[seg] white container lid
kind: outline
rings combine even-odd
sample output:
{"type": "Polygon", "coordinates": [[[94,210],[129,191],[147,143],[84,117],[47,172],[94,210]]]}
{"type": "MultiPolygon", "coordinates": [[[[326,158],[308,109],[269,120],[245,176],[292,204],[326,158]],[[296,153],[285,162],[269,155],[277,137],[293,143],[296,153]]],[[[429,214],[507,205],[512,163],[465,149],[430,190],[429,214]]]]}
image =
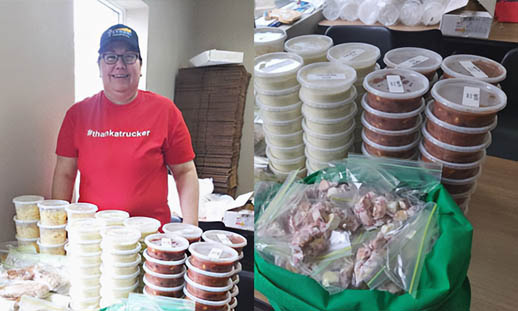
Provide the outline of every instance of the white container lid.
{"type": "Polygon", "coordinates": [[[136,229],[122,226],[114,226],[110,227],[107,227],[101,230],[101,235],[103,239],[103,244],[108,245],[106,244],[119,245],[128,245],[133,244],[138,242],[141,237],[141,233],[136,229]]]}
{"type": "Polygon", "coordinates": [[[93,218],[83,218],[70,223],[66,226],[67,231],[72,232],[97,232],[101,230],[102,226],[100,222],[97,219],[93,218]]]}
{"type": "Polygon", "coordinates": [[[441,68],[445,74],[455,78],[468,78],[472,79],[474,78],[486,82],[494,84],[503,81],[506,77],[506,68],[497,62],[481,56],[464,54],[459,54],[446,57],[441,64],[441,68]],[[465,67],[460,63],[465,61],[470,62],[480,70],[475,70],[480,77],[475,76],[465,67]],[[485,63],[498,70],[497,74],[488,75],[488,70],[479,65],[481,63],[485,63]]]}
{"type": "Polygon", "coordinates": [[[292,137],[295,137],[299,135],[302,135],[303,130],[298,131],[293,133],[283,134],[272,133],[267,130],[264,127],[263,129],[264,133],[268,136],[283,139],[288,139],[292,137]]]}
{"type": "Polygon", "coordinates": [[[70,247],[70,243],[66,243],[64,246],[64,248],[67,252],[68,255],[72,257],[92,257],[101,256],[102,252],[101,251],[95,252],[75,252],[69,251],[71,246],[70,247]]]}
{"type": "Polygon", "coordinates": [[[224,278],[233,276],[236,272],[234,266],[230,272],[226,272],[222,273],[206,271],[198,268],[194,266],[190,263],[190,257],[188,257],[185,263],[188,269],[193,271],[199,274],[205,275],[211,277],[220,278],[224,278]]]}
{"type": "Polygon", "coordinates": [[[101,242],[100,247],[102,248],[103,252],[103,253],[117,255],[129,255],[139,253],[139,252],[142,248],[141,244],[137,242],[137,246],[133,249],[129,250],[120,250],[114,249],[108,245],[106,245],[101,242]]]}
{"type": "Polygon", "coordinates": [[[302,120],[302,115],[292,120],[263,120],[263,124],[271,125],[276,126],[285,126],[292,123],[301,122],[302,120]]]}
{"type": "Polygon", "coordinates": [[[170,266],[174,266],[183,265],[185,262],[187,258],[187,255],[185,254],[183,259],[175,261],[167,261],[161,260],[151,257],[148,253],[147,248],[143,253],[144,258],[148,261],[162,265],[170,266]]]}
{"type": "Polygon", "coordinates": [[[298,150],[304,149],[304,145],[303,143],[295,146],[283,147],[285,146],[278,146],[274,144],[269,141],[268,137],[265,137],[266,144],[267,144],[270,149],[272,149],[284,152],[295,152],[298,150]]]}
{"type": "Polygon", "coordinates": [[[231,309],[235,309],[237,306],[238,302],[236,298],[232,297],[232,300],[230,300],[234,302],[230,303],[229,304],[229,308],[231,309]]]}
{"type": "Polygon", "coordinates": [[[357,78],[355,69],[347,65],[339,63],[317,62],[305,66],[300,69],[297,74],[297,79],[301,86],[310,89],[324,91],[328,91],[331,93],[335,93],[344,92],[348,90],[356,80],[357,78]]]}
{"type": "Polygon", "coordinates": [[[384,98],[402,100],[416,98],[424,95],[428,91],[429,85],[429,80],[423,75],[412,70],[404,69],[389,68],[371,72],[363,79],[363,86],[366,91],[374,95],[384,98]],[[402,93],[390,92],[387,80],[387,75],[394,76],[399,76],[404,90],[402,93]]]}
{"type": "Polygon", "coordinates": [[[294,74],[302,67],[303,63],[303,59],[299,55],[291,53],[279,52],[261,55],[255,58],[254,73],[255,77],[266,78],[270,78],[286,76],[294,74]]]}
{"type": "Polygon", "coordinates": [[[287,34],[283,29],[272,27],[264,27],[260,28],[254,28],[254,45],[258,46],[265,45],[269,45],[283,42],[287,38],[287,34]]]}
{"type": "MultiPolygon", "coordinates": [[[[306,137],[304,133],[303,139],[306,145],[313,149],[315,149],[321,152],[338,152],[344,150],[346,150],[350,148],[354,142],[354,137],[351,137],[347,143],[345,145],[337,147],[331,148],[324,148],[316,146],[313,145],[306,140],[306,137]]],[[[306,155],[307,157],[307,152],[306,155]]]]}
{"type": "Polygon", "coordinates": [[[158,233],[149,235],[145,238],[145,242],[148,247],[162,251],[177,252],[181,252],[186,250],[189,246],[189,241],[185,238],[179,235],[158,233]]]}
{"type": "Polygon", "coordinates": [[[101,286],[101,290],[100,291],[101,295],[103,298],[112,296],[110,292],[116,291],[119,292],[127,292],[129,293],[136,289],[139,284],[139,282],[137,279],[136,283],[131,286],[127,287],[119,287],[105,286],[101,286]]]}
{"type": "Polygon", "coordinates": [[[443,59],[441,55],[431,50],[413,47],[404,47],[390,50],[385,55],[383,60],[387,67],[409,69],[422,73],[428,73],[437,70],[441,65],[443,59]]]}
{"type": "MultiPolygon", "coordinates": [[[[238,273],[242,271],[242,264],[240,262],[236,262],[237,269],[236,267],[235,269],[235,273],[238,273]]],[[[240,260],[242,258],[241,256],[240,260]]],[[[241,253],[242,255],[242,252],[241,253]]]]}
{"type": "Polygon", "coordinates": [[[103,261],[103,265],[102,263],[101,268],[102,269],[104,265],[104,272],[109,272],[110,268],[111,267],[124,268],[129,267],[133,267],[139,265],[142,261],[140,254],[137,254],[137,259],[132,262],[110,262],[110,260],[103,261]]]}
{"type": "Polygon", "coordinates": [[[65,208],[67,212],[68,213],[72,214],[81,213],[93,213],[97,212],[98,208],[96,205],[89,203],[81,202],[77,202],[79,203],[72,203],[65,208]]]}
{"type": "Polygon", "coordinates": [[[208,242],[197,242],[189,245],[189,252],[194,256],[206,261],[209,261],[219,263],[235,262],[238,258],[238,254],[237,251],[230,247],[224,245],[220,243],[208,242]]]}
{"type": "Polygon", "coordinates": [[[505,108],[507,101],[507,96],[502,90],[495,86],[484,82],[472,79],[461,79],[453,78],[441,80],[434,84],[431,91],[431,95],[435,100],[448,107],[455,110],[472,113],[496,113],[505,108]],[[477,107],[463,105],[463,100],[465,87],[469,87],[479,89],[479,99],[483,106],[477,107]]]}
{"type": "Polygon", "coordinates": [[[147,280],[146,276],[144,276],[143,281],[145,285],[154,290],[165,292],[174,292],[182,290],[182,289],[184,286],[183,284],[179,286],[175,287],[163,287],[157,286],[151,283],[147,280]]]}
{"type": "Polygon", "coordinates": [[[273,156],[268,146],[266,148],[266,154],[269,160],[277,164],[282,165],[287,165],[296,164],[304,160],[305,158],[305,156],[303,155],[295,158],[285,159],[286,158],[280,159],[278,158],[273,156]]]}
{"type": "Polygon", "coordinates": [[[131,274],[108,274],[109,272],[109,267],[108,269],[101,265],[100,267],[101,275],[100,282],[102,286],[104,284],[102,283],[107,283],[111,280],[119,280],[130,279],[138,277],[140,273],[140,269],[141,268],[137,267],[137,271],[131,274]]]}
{"type": "Polygon", "coordinates": [[[272,106],[266,105],[261,103],[257,97],[256,100],[256,105],[262,110],[270,112],[282,112],[291,111],[299,109],[302,104],[300,101],[297,103],[285,106],[272,106]]]}
{"type": "Polygon", "coordinates": [[[493,123],[487,126],[478,128],[463,127],[452,125],[439,119],[432,113],[431,109],[433,105],[433,101],[428,103],[425,110],[425,114],[428,120],[439,125],[440,126],[449,130],[461,133],[470,134],[479,134],[486,133],[494,129],[497,125],[498,120],[496,115],[493,123]]]}
{"type": "Polygon", "coordinates": [[[418,121],[417,124],[413,128],[401,130],[386,130],[377,128],[369,123],[368,122],[365,118],[365,113],[362,113],[361,118],[361,122],[364,128],[366,128],[371,131],[380,134],[388,136],[399,136],[411,134],[417,131],[421,128],[423,120],[422,116],[419,113],[418,117],[418,121]]]}
{"type": "Polygon", "coordinates": [[[239,289],[237,285],[234,285],[231,291],[231,297],[236,297],[239,293],[239,289]]]}
{"type": "Polygon", "coordinates": [[[18,220],[16,216],[17,215],[13,216],[13,220],[16,224],[25,225],[32,224],[36,224],[40,221],[38,220],[18,220]]]}
{"type": "Polygon", "coordinates": [[[424,110],[425,106],[425,101],[423,97],[422,102],[422,103],[419,108],[413,111],[401,113],[390,113],[377,110],[368,105],[366,101],[367,94],[364,94],[361,104],[364,110],[370,113],[380,117],[392,119],[403,119],[417,116],[418,115],[424,110]]]}
{"type": "Polygon", "coordinates": [[[232,288],[233,284],[231,279],[229,278],[226,286],[222,287],[214,287],[202,285],[195,282],[190,279],[186,273],[184,276],[185,281],[190,285],[198,289],[200,289],[209,292],[224,292],[228,291],[232,288]]]}
{"type": "Polygon", "coordinates": [[[314,34],[310,35],[304,35],[295,37],[290,39],[286,41],[284,46],[286,51],[297,54],[303,57],[312,57],[320,55],[324,55],[331,46],[333,46],[333,42],[332,38],[324,35],[319,35],[314,34]]]}
{"type": "Polygon", "coordinates": [[[143,269],[145,272],[145,273],[155,277],[158,277],[164,279],[177,279],[183,277],[183,276],[186,272],[186,268],[184,267],[183,266],[183,271],[177,274],[163,274],[157,273],[153,271],[146,267],[146,265],[143,265],[143,269]]]}
{"type": "Polygon", "coordinates": [[[468,163],[455,163],[442,160],[437,158],[429,153],[425,148],[423,143],[420,143],[419,146],[420,153],[425,157],[433,161],[434,162],[439,163],[446,167],[454,169],[471,169],[481,165],[482,163],[485,159],[485,149],[484,152],[484,156],[479,160],[474,162],[468,163]]]}
{"type": "Polygon", "coordinates": [[[357,90],[354,84],[351,88],[351,89],[349,97],[342,101],[328,103],[316,102],[306,98],[303,97],[305,96],[300,96],[301,101],[302,99],[303,104],[311,107],[323,109],[331,109],[343,106],[348,104],[352,102],[357,96],[357,90]]]}
{"type": "Polygon", "coordinates": [[[377,144],[368,139],[365,134],[363,130],[362,131],[362,138],[363,142],[377,149],[389,152],[396,152],[409,150],[417,146],[420,141],[421,137],[420,136],[413,142],[409,144],[401,146],[386,146],[377,144]]]}
{"type": "Polygon", "coordinates": [[[38,207],[42,210],[46,210],[63,209],[69,205],[71,204],[67,201],[61,200],[44,200],[44,201],[37,203],[38,207]]]}
{"type": "Polygon", "coordinates": [[[190,224],[182,223],[168,223],[163,226],[162,230],[163,230],[165,234],[177,234],[186,238],[191,239],[200,238],[203,232],[202,229],[196,226],[190,224]]]}
{"type": "Polygon", "coordinates": [[[221,301],[214,301],[206,300],[198,298],[190,293],[189,294],[188,290],[184,287],[183,291],[186,297],[195,302],[201,304],[211,306],[223,306],[229,303],[231,299],[231,295],[229,291],[227,294],[227,298],[225,300],[221,301]]]}
{"type": "Polygon", "coordinates": [[[339,44],[330,48],[327,53],[327,57],[330,62],[337,62],[341,63],[346,64],[356,69],[364,68],[370,66],[374,65],[380,56],[380,52],[379,48],[375,46],[370,44],[354,42],[339,44]]]}
{"type": "Polygon", "coordinates": [[[345,116],[339,118],[333,119],[313,118],[309,113],[305,112],[305,108],[303,105],[302,109],[302,113],[305,119],[316,123],[325,124],[329,125],[338,123],[352,119],[356,114],[358,109],[356,103],[352,102],[353,107],[350,113],[345,116]]]}
{"type": "Polygon", "coordinates": [[[45,200],[43,196],[35,195],[21,195],[23,196],[18,196],[12,199],[12,202],[16,204],[22,204],[20,205],[27,204],[36,204],[41,202],[45,200]]]}
{"type": "Polygon", "coordinates": [[[112,221],[119,221],[122,223],[125,219],[129,218],[129,213],[125,211],[119,210],[102,210],[104,211],[99,211],[95,214],[95,218],[104,220],[109,222],[112,221]]]}
{"type": "Polygon", "coordinates": [[[355,130],[356,126],[356,122],[354,119],[352,124],[348,129],[343,132],[330,134],[327,134],[315,132],[308,128],[304,121],[302,124],[302,127],[304,131],[304,135],[308,134],[307,135],[320,139],[332,140],[340,138],[348,135],[355,130]]]}
{"type": "MultiPolygon", "coordinates": [[[[285,177],[293,171],[295,171],[294,170],[286,172],[287,171],[281,171],[277,169],[275,169],[271,164],[269,167],[272,172],[276,175],[283,177],[285,177]]],[[[299,169],[299,173],[297,175],[299,176],[304,175],[302,176],[306,176],[307,172],[307,168],[304,167],[299,169]]]]}
{"type": "Polygon", "coordinates": [[[37,225],[37,226],[44,229],[55,230],[61,230],[62,228],[64,231],[67,225],[66,224],[60,225],[45,225],[41,224],[38,220],[37,225]]]}
{"type": "Polygon", "coordinates": [[[447,150],[456,152],[467,153],[478,152],[486,149],[490,145],[491,141],[491,136],[490,132],[488,132],[483,144],[475,146],[457,146],[445,143],[440,141],[434,137],[427,131],[426,127],[422,128],[423,137],[425,138],[435,145],[447,150]]]}
{"type": "Polygon", "coordinates": [[[294,93],[299,91],[300,87],[300,85],[296,85],[296,86],[285,89],[279,90],[270,90],[264,89],[254,84],[254,91],[259,94],[263,95],[274,96],[283,96],[294,93]]]}
{"type": "Polygon", "coordinates": [[[233,248],[239,248],[243,247],[247,245],[247,239],[241,235],[233,232],[222,230],[207,230],[202,235],[203,240],[207,242],[211,242],[222,243],[233,248]]]}
{"type": "Polygon", "coordinates": [[[134,228],[138,230],[142,233],[157,232],[161,225],[160,221],[154,218],[148,217],[131,217],[126,219],[123,222],[124,226],[134,228]]]}

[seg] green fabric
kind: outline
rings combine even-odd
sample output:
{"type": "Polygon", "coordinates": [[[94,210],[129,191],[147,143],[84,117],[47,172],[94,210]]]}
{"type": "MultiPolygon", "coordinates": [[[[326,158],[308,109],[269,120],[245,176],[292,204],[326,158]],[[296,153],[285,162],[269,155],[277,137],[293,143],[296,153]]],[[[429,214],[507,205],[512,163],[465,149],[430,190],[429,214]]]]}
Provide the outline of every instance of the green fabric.
{"type": "MultiPolygon", "coordinates": [[[[393,310],[397,311],[416,310],[453,310],[457,311],[470,310],[470,289],[467,273],[470,260],[472,236],[472,227],[443,186],[439,185],[428,194],[426,200],[436,202],[438,206],[438,220],[441,233],[432,250],[425,259],[416,299],[407,294],[395,295],[386,292],[363,290],[345,290],[332,296],[314,280],[308,277],[290,272],[267,262],[255,251],[254,278],[255,288],[265,295],[275,310],[289,311],[322,310],[332,311],[359,310],[393,310]]],[[[310,175],[303,182],[310,183],[317,181],[316,175],[310,175]]]]}

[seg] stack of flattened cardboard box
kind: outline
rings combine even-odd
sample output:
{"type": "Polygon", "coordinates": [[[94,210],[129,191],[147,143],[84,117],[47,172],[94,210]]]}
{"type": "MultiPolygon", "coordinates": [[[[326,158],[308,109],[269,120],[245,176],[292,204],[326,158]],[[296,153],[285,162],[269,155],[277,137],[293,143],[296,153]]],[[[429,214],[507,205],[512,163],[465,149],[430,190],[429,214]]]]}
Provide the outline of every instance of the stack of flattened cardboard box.
{"type": "Polygon", "coordinates": [[[196,155],[195,162],[199,178],[213,178],[214,186],[214,192],[228,194],[235,197],[238,182],[237,174],[243,123],[243,119],[247,89],[251,76],[242,65],[223,65],[205,67],[180,69],[179,73],[176,79],[175,92],[175,103],[182,113],[191,135],[194,149],[196,155]]]}

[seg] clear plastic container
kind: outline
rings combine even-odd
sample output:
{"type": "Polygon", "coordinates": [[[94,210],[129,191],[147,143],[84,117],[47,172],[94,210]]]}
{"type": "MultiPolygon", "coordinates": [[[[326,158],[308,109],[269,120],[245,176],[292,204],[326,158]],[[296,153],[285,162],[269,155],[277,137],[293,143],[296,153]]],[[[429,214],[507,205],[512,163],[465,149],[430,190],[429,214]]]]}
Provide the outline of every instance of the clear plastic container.
{"type": "Polygon", "coordinates": [[[419,136],[419,132],[421,128],[422,118],[419,114],[418,117],[419,119],[416,125],[412,128],[404,130],[393,131],[387,130],[379,129],[372,125],[365,119],[365,116],[363,112],[361,119],[361,123],[363,127],[363,132],[366,137],[371,141],[377,144],[387,146],[402,146],[407,145],[415,141],[419,136]]]}
{"type": "Polygon", "coordinates": [[[441,20],[447,6],[448,1],[444,0],[427,0],[423,2],[423,13],[421,21],[425,26],[438,24],[441,20]]]}
{"type": "Polygon", "coordinates": [[[95,214],[95,218],[99,220],[102,225],[107,226],[122,226],[125,219],[129,218],[129,213],[124,211],[118,210],[102,210],[104,211],[99,211],[95,214]]]}
{"type": "Polygon", "coordinates": [[[100,264],[95,264],[81,265],[76,263],[69,259],[68,272],[75,277],[70,281],[73,285],[76,283],[80,285],[85,287],[98,285],[101,274],[100,269],[100,264]]]}
{"type": "Polygon", "coordinates": [[[335,62],[344,64],[350,66],[356,70],[357,78],[364,77],[369,73],[375,70],[376,66],[376,62],[380,56],[380,51],[378,47],[370,44],[354,42],[339,44],[330,48],[327,53],[327,57],[330,62],[335,62]]]}
{"type": "Polygon", "coordinates": [[[233,285],[237,285],[239,283],[240,279],[239,274],[237,274],[237,273],[233,275],[231,279],[232,279],[232,281],[233,285]]]}
{"type": "Polygon", "coordinates": [[[404,47],[390,50],[385,55],[383,61],[390,68],[397,68],[410,69],[421,73],[431,81],[439,68],[440,68],[442,61],[442,56],[435,52],[427,49],[412,47],[404,47]]]}
{"type": "Polygon", "coordinates": [[[352,85],[350,94],[348,98],[342,101],[331,103],[333,102],[316,102],[306,99],[301,96],[301,100],[303,101],[303,105],[306,113],[316,118],[323,119],[329,118],[334,119],[346,116],[350,114],[354,108],[354,100],[357,95],[356,88],[352,85]]]}
{"type": "Polygon", "coordinates": [[[67,222],[67,214],[65,208],[71,204],[67,201],[61,200],[45,200],[37,204],[39,209],[40,217],[40,223],[44,225],[49,226],[65,225],[67,222]]]}
{"type": "Polygon", "coordinates": [[[101,240],[85,241],[72,241],[70,239],[67,247],[67,251],[69,252],[76,253],[96,253],[101,251],[101,247],[100,246],[101,240]]]}
{"type": "Polygon", "coordinates": [[[234,249],[239,253],[247,244],[247,239],[241,235],[234,232],[222,230],[207,230],[202,235],[202,239],[206,242],[210,242],[221,243],[234,249]]]}
{"type": "Polygon", "coordinates": [[[65,229],[66,225],[49,226],[41,224],[39,221],[36,225],[39,227],[40,235],[40,239],[43,244],[47,244],[54,245],[65,243],[66,239],[66,231],[65,229]]]}
{"type": "Polygon", "coordinates": [[[148,255],[148,253],[146,249],[143,254],[143,255],[146,260],[145,265],[148,269],[156,273],[163,274],[177,274],[183,271],[183,266],[188,255],[185,255],[183,259],[176,261],[165,261],[156,259],[148,255]]]}
{"type": "Polygon", "coordinates": [[[384,146],[373,142],[366,137],[364,133],[362,133],[363,146],[369,155],[380,157],[387,157],[403,159],[408,159],[413,157],[416,154],[418,143],[419,145],[420,137],[413,142],[409,144],[402,146],[384,146]]]}
{"type": "Polygon", "coordinates": [[[329,162],[325,161],[320,161],[313,159],[308,155],[307,157],[306,166],[308,170],[308,174],[310,174],[314,173],[314,172],[328,167],[329,166],[329,162]]]}
{"type": "Polygon", "coordinates": [[[233,286],[232,282],[229,277],[226,285],[222,287],[214,287],[202,285],[197,283],[193,281],[186,275],[184,277],[186,283],[185,284],[186,289],[194,296],[201,299],[212,301],[220,301],[226,299],[228,292],[233,286]]]}
{"type": "Polygon", "coordinates": [[[15,223],[17,236],[21,238],[28,239],[32,239],[37,238],[40,236],[39,231],[39,227],[37,226],[38,220],[30,220],[26,221],[22,220],[18,220],[16,216],[13,216],[13,220],[15,223]]]}
{"type": "Polygon", "coordinates": [[[292,133],[283,134],[279,134],[270,132],[264,128],[263,129],[264,133],[270,143],[280,147],[287,147],[300,145],[303,141],[302,138],[303,134],[302,130],[292,133]]]}
{"type": "Polygon", "coordinates": [[[306,141],[305,140],[306,148],[306,155],[312,159],[316,159],[318,161],[324,161],[322,162],[328,161],[339,160],[345,158],[348,152],[351,151],[351,148],[354,142],[354,139],[350,139],[345,145],[333,148],[321,148],[313,145],[306,141]]]}
{"type": "Polygon", "coordinates": [[[99,285],[95,285],[97,286],[88,287],[84,287],[72,286],[70,290],[69,294],[71,298],[71,301],[80,300],[85,300],[99,297],[100,295],[100,290],[101,286],[99,285]]]}
{"type": "Polygon", "coordinates": [[[98,310],[100,305],[100,297],[95,297],[91,298],[82,300],[78,299],[73,300],[70,304],[70,308],[74,311],[83,311],[98,310]]]}
{"type": "Polygon", "coordinates": [[[286,33],[283,29],[272,27],[265,27],[261,28],[254,28],[254,43],[255,55],[258,56],[269,53],[278,52],[283,52],[284,48],[284,43],[287,37],[286,33]]]}
{"type": "Polygon", "coordinates": [[[149,235],[157,233],[161,225],[160,221],[154,218],[148,217],[131,217],[124,220],[123,223],[124,226],[134,228],[140,231],[141,235],[141,242],[149,235]]]}
{"type": "Polygon", "coordinates": [[[439,119],[453,125],[465,127],[483,127],[491,125],[495,121],[495,117],[498,112],[505,108],[507,101],[507,97],[502,90],[490,84],[472,79],[447,79],[441,80],[434,84],[431,93],[435,101],[432,108],[433,114],[439,119]],[[474,96],[478,93],[478,101],[464,99],[470,94],[474,96]]]}
{"type": "Polygon", "coordinates": [[[185,251],[189,246],[189,241],[179,235],[165,234],[154,234],[146,237],[145,242],[147,246],[147,252],[149,256],[159,260],[170,261],[175,261],[183,259],[185,256],[185,251]]]}
{"type": "Polygon", "coordinates": [[[400,22],[405,25],[410,26],[414,26],[420,23],[423,15],[423,10],[424,8],[420,0],[405,0],[401,7],[400,18],[400,22]]]}
{"type": "Polygon", "coordinates": [[[128,227],[120,226],[112,226],[101,230],[101,235],[103,239],[102,244],[103,249],[128,250],[132,250],[136,248],[139,241],[141,237],[141,233],[136,229],[128,227]]]}
{"type": "Polygon", "coordinates": [[[150,284],[161,287],[175,287],[180,286],[184,284],[184,280],[183,276],[187,273],[185,267],[180,273],[174,274],[161,274],[154,272],[148,268],[144,264],[143,269],[145,272],[145,277],[150,284]]]}
{"type": "Polygon", "coordinates": [[[488,58],[476,55],[460,54],[452,55],[445,58],[441,65],[441,69],[443,70],[443,78],[466,78],[475,79],[495,85],[502,81],[506,78],[506,68],[499,63],[488,58]]]}
{"type": "Polygon", "coordinates": [[[163,296],[168,297],[179,298],[183,297],[183,290],[184,286],[183,284],[179,286],[175,287],[162,287],[154,285],[149,282],[146,277],[144,277],[143,281],[145,285],[145,286],[144,290],[146,295],[151,296],[163,296]]]}
{"type": "Polygon", "coordinates": [[[301,116],[301,111],[302,101],[295,104],[286,106],[270,106],[264,105],[256,101],[256,105],[260,108],[260,114],[263,120],[281,121],[286,120],[292,120],[297,118],[301,116]]]}
{"type": "Polygon", "coordinates": [[[367,94],[366,93],[362,99],[362,106],[364,110],[364,116],[366,121],[373,126],[379,129],[396,131],[403,130],[413,128],[417,125],[420,119],[420,113],[424,110],[425,106],[424,99],[421,99],[421,106],[413,111],[401,113],[389,113],[377,110],[369,106],[366,101],[367,94]]]}
{"type": "Polygon", "coordinates": [[[336,148],[344,145],[353,137],[356,126],[355,120],[354,119],[351,125],[346,131],[333,134],[322,134],[318,132],[313,131],[306,126],[304,121],[302,124],[304,131],[303,139],[304,139],[309,143],[317,147],[324,148],[336,148]]]}
{"type": "Polygon", "coordinates": [[[74,221],[78,219],[89,218],[94,218],[98,208],[96,205],[89,203],[79,202],[81,203],[73,203],[69,205],[65,208],[66,212],[67,212],[68,222],[70,222],[74,221]]]}
{"type": "Polygon", "coordinates": [[[70,250],[69,245],[65,245],[65,249],[67,252],[67,256],[69,260],[70,264],[75,264],[88,266],[91,265],[100,265],[102,261],[101,258],[101,252],[81,253],[77,253],[70,250]]]}
{"type": "Polygon", "coordinates": [[[108,275],[112,276],[117,275],[128,275],[136,273],[139,269],[139,264],[141,264],[141,257],[139,253],[136,260],[132,262],[122,263],[118,262],[104,261],[101,266],[101,270],[103,275],[108,275]]]}
{"type": "Polygon", "coordinates": [[[101,240],[101,236],[100,231],[102,227],[101,223],[97,219],[87,218],[79,219],[67,225],[66,230],[68,231],[69,239],[73,242],[78,242],[97,241],[101,240]]]}
{"type": "Polygon", "coordinates": [[[266,139],[266,143],[270,152],[273,157],[282,159],[285,158],[296,158],[301,156],[304,155],[304,144],[301,144],[297,146],[289,147],[284,147],[276,146],[270,143],[269,142],[267,138],[266,139]]]}
{"type": "MultiPolygon", "coordinates": [[[[282,171],[277,169],[271,165],[269,166],[270,170],[280,179],[283,180],[292,172],[290,171],[282,171]]],[[[303,168],[299,169],[299,173],[296,175],[300,178],[304,178],[307,174],[307,170],[304,166],[303,168]]]]}
{"type": "Polygon", "coordinates": [[[350,91],[351,87],[356,80],[356,73],[355,69],[347,65],[340,63],[318,62],[302,67],[297,74],[297,81],[301,84],[301,88],[299,96],[309,101],[318,102],[335,102],[347,99],[350,95],[350,91]]]}
{"type": "Polygon", "coordinates": [[[305,66],[312,63],[326,61],[326,56],[327,50],[333,45],[333,41],[329,36],[312,34],[310,35],[304,35],[295,37],[290,39],[286,41],[284,47],[286,51],[299,55],[303,58],[305,66]]]}
{"type": "Polygon", "coordinates": [[[311,131],[321,134],[334,134],[344,132],[348,130],[354,122],[354,117],[357,112],[357,106],[353,101],[352,106],[353,106],[352,110],[348,115],[334,119],[320,118],[316,118],[310,114],[306,112],[306,109],[303,105],[302,112],[304,116],[304,122],[306,127],[311,131]]]}
{"type": "Polygon", "coordinates": [[[344,0],[341,8],[340,17],[342,20],[349,21],[356,21],[358,18],[358,14],[359,4],[362,2],[359,0],[344,0]]]}
{"type": "Polygon", "coordinates": [[[41,242],[38,238],[37,242],[39,250],[39,253],[43,254],[60,255],[65,255],[65,250],[64,248],[65,242],[60,244],[45,244],[41,242]]]}
{"type": "Polygon", "coordinates": [[[459,179],[441,178],[441,182],[448,191],[449,193],[453,195],[461,193],[470,192],[474,192],[475,190],[477,181],[481,174],[481,170],[477,175],[469,178],[463,179],[459,179]]]}
{"type": "Polygon", "coordinates": [[[237,296],[239,293],[239,289],[237,285],[234,285],[231,290],[231,296],[232,298],[237,297],[237,296]]]}
{"type": "Polygon", "coordinates": [[[232,297],[231,302],[229,304],[229,308],[230,310],[234,310],[237,306],[238,302],[236,297],[232,297]]]}
{"type": "Polygon", "coordinates": [[[189,250],[191,257],[190,261],[192,265],[203,270],[213,272],[219,272],[219,273],[232,271],[234,262],[238,259],[238,252],[232,248],[219,243],[207,242],[198,242],[190,245],[189,250]]]}
{"type": "Polygon", "coordinates": [[[137,281],[134,285],[127,287],[111,287],[101,286],[101,296],[103,300],[113,300],[125,298],[128,298],[129,293],[134,292],[138,285],[137,281]]]}
{"type": "Polygon", "coordinates": [[[100,284],[104,287],[127,287],[131,286],[137,282],[138,282],[137,278],[140,274],[140,270],[137,266],[137,271],[132,274],[104,274],[103,266],[101,266],[102,275],[100,279],[100,284]]]}
{"type": "Polygon", "coordinates": [[[302,114],[300,116],[292,120],[273,121],[271,120],[263,120],[263,130],[271,134],[290,134],[298,132],[302,130],[301,121],[302,123],[302,114]]]}
{"type": "Polygon", "coordinates": [[[139,254],[142,248],[140,244],[137,244],[137,246],[134,250],[121,251],[109,249],[105,250],[103,248],[103,252],[101,258],[103,262],[124,263],[132,262],[136,261],[139,257],[139,254]]]}
{"type": "Polygon", "coordinates": [[[379,11],[378,0],[365,0],[360,3],[358,10],[358,16],[361,22],[362,22],[367,25],[372,25],[376,23],[378,19],[379,11]]]}
{"type": "Polygon", "coordinates": [[[13,202],[15,206],[17,219],[22,220],[40,220],[39,208],[38,208],[37,204],[44,201],[44,197],[35,195],[24,195],[13,198],[12,202],[13,202]]]}
{"type": "Polygon", "coordinates": [[[39,252],[39,248],[38,239],[40,238],[33,238],[27,239],[29,238],[23,238],[16,235],[15,237],[19,248],[27,248],[32,249],[32,248],[37,252],[39,252]]]}
{"type": "Polygon", "coordinates": [[[261,89],[268,90],[284,90],[290,88],[296,87],[298,83],[296,76],[297,71],[302,67],[304,61],[301,57],[293,53],[288,53],[280,52],[278,53],[271,53],[256,57],[254,63],[254,75],[255,85],[261,89]]]}
{"type": "Polygon", "coordinates": [[[227,311],[228,309],[228,304],[231,300],[231,296],[230,292],[227,292],[227,298],[223,300],[219,301],[212,301],[198,298],[194,295],[188,291],[189,290],[185,287],[184,286],[183,293],[185,294],[186,298],[190,300],[195,302],[196,306],[196,310],[217,311],[227,311]]]}
{"type": "Polygon", "coordinates": [[[278,158],[273,156],[268,146],[267,146],[266,150],[266,154],[268,158],[270,167],[272,167],[272,166],[277,170],[285,172],[289,172],[304,167],[305,160],[305,156],[301,156],[294,158],[278,158]]]}
{"type": "Polygon", "coordinates": [[[427,78],[421,74],[412,70],[402,69],[385,69],[372,72],[366,76],[363,82],[363,86],[367,92],[367,102],[373,108],[380,111],[394,113],[400,113],[413,111],[421,105],[422,97],[428,90],[429,86],[429,82],[427,78]]]}
{"type": "Polygon", "coordinates": [[[191,243],[198,242],[201,238],[203,231],[198,227],[190,224],[182,223],[169,223],[164,225],[162,229],[165,234],[174,234],[179,235],[187,239],[191,243]]]}
{"type": "Polygon", "coordinates": [[[190,258],[188,258],[186,262],[187,268],[187,274],[190,279],[199,284],[207,286],[216,287],[222,287],[228,284],[228,279],[235,275],[235,269],[233,269],[229,272],[219,273],[205,271],[194,266],[190,262],[190,258]]]}
{"type": "Polygon", "coordinates": [[[421,160],[427,162],[431,162],[438,163],[442,164],[442,178],[459,179],[464,179],[472,177],[477,175],[481,170],[481,166],[485,159],[485,156],[481,159],[477,161],[469,163],[456,163],[444,161],[430,154],[426,149],[422,143],[420,143],[419,148],[421,155],[421,160]]]}
{"type": "Polygon", "coordinates": [[[340,14],[341,4],[342,0],[325,0],[323,4],[322,15],[323,13],[324,18],[330,21],[333,21],[339,18],[340,14]]]}
{"type": "Polygon", "coordinates": [[[256,92],[256,101],[263,104],[267,106],[282,107],[292,105],[300,102],[299,93],[300,85],[296,86],[285,90],[273,91],[264,90],[259,87],[255,87],[254,89],[256,92]]]}
{"type": "Polygon", "coordinates": [[[399,19],[400,13],[400,9],[401,5],[399,0],[379,0],[378,3],[379,8],[378,19],[379,23],[387,27],[396,24],[399,19]]]}

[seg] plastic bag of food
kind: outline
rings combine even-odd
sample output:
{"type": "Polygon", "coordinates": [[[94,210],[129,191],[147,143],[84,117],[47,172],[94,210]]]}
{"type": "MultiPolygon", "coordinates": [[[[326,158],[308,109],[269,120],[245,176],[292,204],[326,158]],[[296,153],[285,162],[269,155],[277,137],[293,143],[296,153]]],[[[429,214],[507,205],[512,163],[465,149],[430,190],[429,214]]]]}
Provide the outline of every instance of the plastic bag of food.
{"type": "Polygon", "coordinates": [[[168,297],[156,296],[148,296],[134,293],[130,293],[129,298],[128,296],[126,311],[195,311],[195,302],[188,300],[168,297]]]}

